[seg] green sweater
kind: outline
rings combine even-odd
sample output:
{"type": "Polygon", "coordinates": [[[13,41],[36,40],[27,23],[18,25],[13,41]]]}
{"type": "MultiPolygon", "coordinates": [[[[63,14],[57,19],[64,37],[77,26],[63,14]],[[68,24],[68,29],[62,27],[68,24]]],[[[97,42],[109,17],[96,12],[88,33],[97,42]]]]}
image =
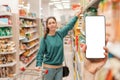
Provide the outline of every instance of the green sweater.
{"type": "Polygon", "coordinates": [[[64,53],[63,42],[63,38],[68,34],[69,30],[71,30],[74,26],[78,18],[76,15],[75,17],[73,17],[71,21],[65,26],[61,29],[57,31],[56,32],[54,36],[47,35],[46,39],[42,38],[40,43],[40,47],[38,53],[36,57],[37,63],[36,61],[36,66],[42,66],[42,62],[43,63],[51,65],[61,65],[63,63],[64,59],[64,53]]]}

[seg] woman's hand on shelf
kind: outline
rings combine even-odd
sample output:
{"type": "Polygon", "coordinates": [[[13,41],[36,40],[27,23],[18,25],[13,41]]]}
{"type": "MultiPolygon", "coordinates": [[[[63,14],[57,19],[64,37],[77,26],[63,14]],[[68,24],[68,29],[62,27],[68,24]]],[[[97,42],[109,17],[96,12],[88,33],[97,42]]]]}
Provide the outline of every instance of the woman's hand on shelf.
{"type": "Polygon", "coordinates": [[[76,15],[75,13],[75,16],[79,17],[81,13],[82,15],[83,11],[83,8],[81,6],[78,11],[77,9],[76,15]]]}

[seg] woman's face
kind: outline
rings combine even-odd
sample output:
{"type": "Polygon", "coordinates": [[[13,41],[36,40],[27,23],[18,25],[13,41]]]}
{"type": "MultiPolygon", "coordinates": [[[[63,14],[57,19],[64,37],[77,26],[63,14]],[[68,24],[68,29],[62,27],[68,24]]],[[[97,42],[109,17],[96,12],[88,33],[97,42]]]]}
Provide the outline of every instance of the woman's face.
{"type": "Polygon", "coordinates": [[[48,27],[50,31],[56,31],[57,25],[56,21],[54,19],[50,18],[48,21],[47,26],[48,27]]]}

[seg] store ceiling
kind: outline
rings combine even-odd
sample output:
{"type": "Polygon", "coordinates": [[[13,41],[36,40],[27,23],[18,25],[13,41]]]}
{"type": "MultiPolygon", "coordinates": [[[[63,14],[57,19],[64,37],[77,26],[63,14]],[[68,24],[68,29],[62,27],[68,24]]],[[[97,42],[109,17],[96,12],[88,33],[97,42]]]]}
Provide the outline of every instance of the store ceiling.
{"type": "MultiPolygon", "coordinates": [[[[81,1],[79,0],[70,0],[71,3],[79,3],[81,1]]],[[[41,0],[43,4],[44,3],[48,3],[52,1],[50,0],[41,0]]],[[[61,0],[59,0],[59,1],[60,1],[61,0]]]]}
{"type": "Polygon", "coordinates": [[[46,5],[44,4],[49,5],[50,5],[54,8],[61,9],[70,9],[72,4],[80,3],[80,0],[41,0],[42,5],[46,5]]]}

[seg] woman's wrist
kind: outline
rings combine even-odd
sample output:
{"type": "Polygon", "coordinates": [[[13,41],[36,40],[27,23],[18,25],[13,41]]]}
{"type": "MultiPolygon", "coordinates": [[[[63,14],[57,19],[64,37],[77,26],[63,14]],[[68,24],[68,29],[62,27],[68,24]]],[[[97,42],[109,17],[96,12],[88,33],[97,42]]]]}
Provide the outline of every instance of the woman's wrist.
{"type": "Polygon", "coordinates": [[[78,17],[81,15],[76,13],[75,16],[78,17]]]}
{"type": "Polygon", "coordinates": [[[93,74],[86,69],[84,67],[83,79],[84,80],[95,80],[95,74],[93,74]]]}

